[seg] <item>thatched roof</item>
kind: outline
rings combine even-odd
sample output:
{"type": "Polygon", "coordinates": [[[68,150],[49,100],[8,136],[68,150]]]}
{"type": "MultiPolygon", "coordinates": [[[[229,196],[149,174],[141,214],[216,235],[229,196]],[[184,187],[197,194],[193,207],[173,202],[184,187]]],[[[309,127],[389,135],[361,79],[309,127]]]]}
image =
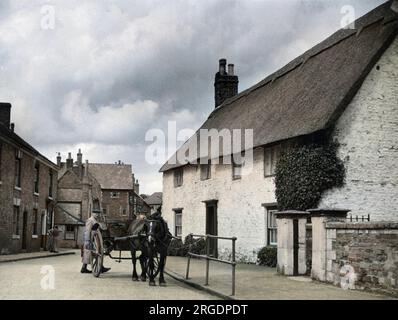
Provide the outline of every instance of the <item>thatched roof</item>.
{"type": "MultiPolygon", "coordinates": [[[[264,146],[275,142],[309,134],[326,129],[332,126],[353,98],[371,69],[395,38],[398,30],[398,14],[391,9],[392,2],[389,1],[370,12],[355,22],[355,29],[341,29],[328,38],[250,88],[227,100],[213,111],[200,129],[253,129],[254,139],[254,147],[264,146]]],[[[199,141],[199,130],[176,153],[183,153],[189,145],[199,141]]],[[[187,163],[173,163],[169,160],[159,171],[166,171],[181,166],[187,163]]]]}

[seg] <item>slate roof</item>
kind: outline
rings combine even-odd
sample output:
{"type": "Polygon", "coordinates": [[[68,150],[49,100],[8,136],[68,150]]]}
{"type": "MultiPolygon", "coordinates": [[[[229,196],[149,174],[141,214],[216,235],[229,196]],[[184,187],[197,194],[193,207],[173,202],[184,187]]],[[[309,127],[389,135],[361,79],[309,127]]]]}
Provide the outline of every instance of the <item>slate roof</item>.
{"type": "Polygon", "coordinates": [[[133,190],[132,170],[132,166],[129,164],[107,164],[89,163],[89,173],[94,176],[101,186],[101,189],[128,190],[133,190]]]}
{"type": "Polygon", "coordinates": [[[148,197],[143,200],[149,205],[161,205],[162,203],[162,192],[156,192],[154,193],[148,197]]]}
{"type": "MultiPolygon", "coordinates": [[[[332,127],[356,93],[372,68],[397,35],[398,27],[397,13],[391,9],[392,1],[388,1],[357,20],[355,24],[355,29],[341,29],[282,68],[250,88],[227,100],[213,111],[200,129],[253,129],[254,141],[254,147],[264,146],[275,142],[309,134],[332,127]]],[[[176,153],[183,154],[191,144],[199,146],[199,129],[176,153]]],[[[169,161],[177,156],[174,155],[159,171],[163,172],[181,166],[187,163],[173,163],[169,161]]],[[[221,147],[221,155],[229,155],[229,151],[224,152],[221,147]]]]}
{"type": "Polygon", "coordinates": [[[0,124],[0,137],[15,144],[15,145],[36,157],[38,157],[48,165],[54,169],[59,170],[58,166],[46,157],[43,155],[27,142],[14,132],[2,124],[0,124]]]}

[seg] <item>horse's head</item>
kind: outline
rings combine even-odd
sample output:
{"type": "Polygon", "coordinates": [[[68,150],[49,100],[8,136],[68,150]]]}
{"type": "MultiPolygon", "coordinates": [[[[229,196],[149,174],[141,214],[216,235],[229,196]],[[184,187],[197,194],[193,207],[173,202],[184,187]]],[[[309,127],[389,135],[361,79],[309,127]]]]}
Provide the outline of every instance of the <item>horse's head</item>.
{"type": "Polygon", "coordinates": [[[159,222],[161,222],[158,220],[147,220],[147,230],[148,242],[151,244],[153,244],[159,237],[161,233],[161,226],[159,222]]]}

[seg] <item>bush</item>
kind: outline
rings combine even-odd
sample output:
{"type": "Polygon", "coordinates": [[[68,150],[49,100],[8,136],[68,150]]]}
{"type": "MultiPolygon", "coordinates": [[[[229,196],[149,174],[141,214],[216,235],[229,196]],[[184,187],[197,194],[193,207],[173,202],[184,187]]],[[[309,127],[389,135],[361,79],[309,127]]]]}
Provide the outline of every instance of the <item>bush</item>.
{"type": "Polygon", "coordinates": [[[185,245],[187,248],[187,253],[189,249],[191,253],[198,254],[206,254],[206,241],[202,238],[198,239],[196,238],[192,238],[192,237],[188,235],[185,239],[185,245]],[[191,249],[190,247],[191,244],[191,249]]]}
{"type": "Polygon", "coordinates": [[[266,246],[261,249],[258,253],[257,259],[257,263],[260,265],[271,267],[276,267],[277,263],[277,248],[274,246],[266,246]]]}
{"type": "Polygon", "coordinates": [[[323,192],[331,188],[342,186],[344,182],[345,171],[342,161],[336,156],[337,144],[322,145],[314,144],[296,147],[288,150],[282,153],[276,167],[276,175],[275,180],[276,194],[279,210],[305,210],[317,207],[323,192]]]}
{"type": "Polygon", "coordinates": [[[168,253],[166,253],[170,256],[185,256],[186,254],[185,247],[181,239],[172,239],[168,248],[168,253]]]}

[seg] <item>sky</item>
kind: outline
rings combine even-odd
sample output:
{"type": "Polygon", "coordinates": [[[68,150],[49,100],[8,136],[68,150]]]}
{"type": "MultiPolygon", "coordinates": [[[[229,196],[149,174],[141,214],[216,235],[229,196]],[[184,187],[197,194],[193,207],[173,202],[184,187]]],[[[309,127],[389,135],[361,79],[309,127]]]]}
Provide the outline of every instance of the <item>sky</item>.
{"type": "MultiPolygon", "coordinates": [[[[64,161],[69,151],[75,159],[77,151],[81,147],[84,159],[98,163],[113,163],[119,160],[132,164],[134,172],[140,183],[140,193],[148,194],[162,190],[162,174],[158,172],[162,164],[149,162],[145,155],[152,142],[144,138],[150,129],[160,129],[168,137],[173,137],[169,128],[175,124],[178,132],[183,129],[195,130],[203,123],[214,108],[214,75],[217,71],[219,58],[224,58],[235,65],[235,72],[239,77],[239,92],[250,87],[341,28],[353,15],[357,18],[381,4],[384,0],[144,0],[46,0],[0,0],[0,101],[12,103],[12,120],[15,124],[15,132],[25,139],[43,154],[55,162],[59,151],[64,161]]],[[[166,144],[159,154],[166,160],[184,140],[183,134],[178,142],[166,144]]]]}

